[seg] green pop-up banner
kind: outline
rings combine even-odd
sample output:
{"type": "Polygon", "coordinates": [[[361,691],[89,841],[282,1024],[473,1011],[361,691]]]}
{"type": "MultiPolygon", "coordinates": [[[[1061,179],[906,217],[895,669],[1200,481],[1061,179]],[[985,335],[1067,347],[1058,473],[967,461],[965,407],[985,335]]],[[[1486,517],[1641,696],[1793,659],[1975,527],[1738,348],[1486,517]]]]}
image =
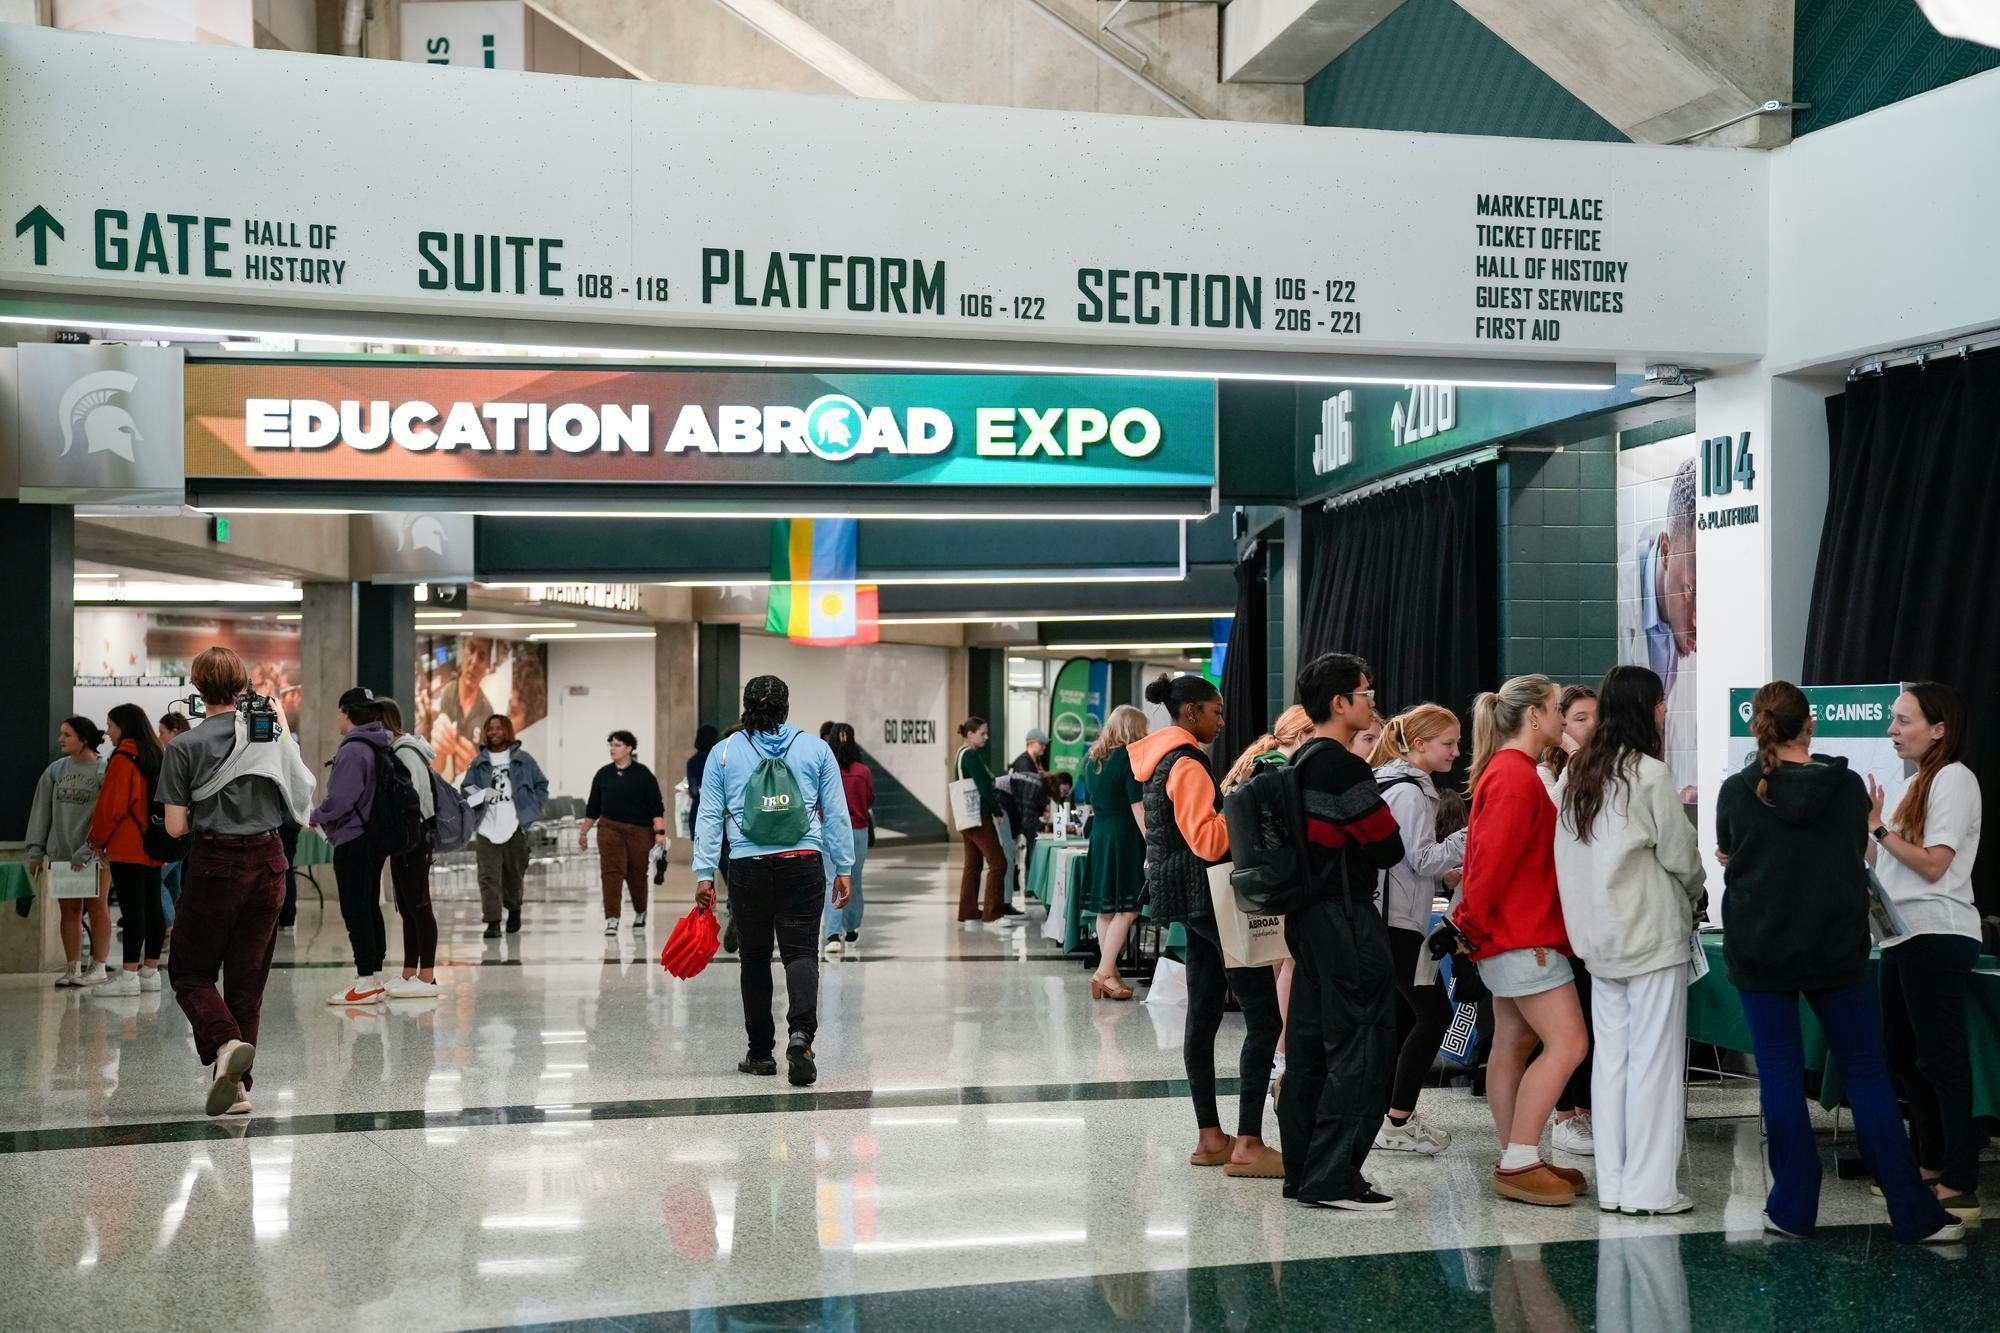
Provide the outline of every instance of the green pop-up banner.
{"type": "Polygon", "coordinates": [[[1089,746],[1095,742],[1108,710],[1110,662],[1076,657],[1065,662],[1058,672],[1050,703],[1050,747],[1048,763],[1051,770],[1079,775],[1089,746]]]}

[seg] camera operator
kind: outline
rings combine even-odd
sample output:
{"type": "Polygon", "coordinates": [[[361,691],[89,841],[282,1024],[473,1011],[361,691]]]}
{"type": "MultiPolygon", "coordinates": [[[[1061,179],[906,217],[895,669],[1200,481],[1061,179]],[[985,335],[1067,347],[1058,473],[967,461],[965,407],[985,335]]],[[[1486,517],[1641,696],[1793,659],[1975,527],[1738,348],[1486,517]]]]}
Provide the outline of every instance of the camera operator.
{"type": "Polygon", "coordinates": [[[167,969],[177,1000],[191,1023],[201,1061],[215,1068],[205,1107],[209,1115],[246,1114],[263,992],[269,972],[288,864],[278,830],[288,816],[302,823],[310,810],[315,779],[267,700],[246,695],[250,678],[235,652],[217,645],[195,657],[190,676],[207,709],[206,720],[168,745],[158,788],[170,837],[194,836],[184,864],[175,938],[167,969]],[[226,995],[217,989],[218,976],[226,976],[226,995]]]}

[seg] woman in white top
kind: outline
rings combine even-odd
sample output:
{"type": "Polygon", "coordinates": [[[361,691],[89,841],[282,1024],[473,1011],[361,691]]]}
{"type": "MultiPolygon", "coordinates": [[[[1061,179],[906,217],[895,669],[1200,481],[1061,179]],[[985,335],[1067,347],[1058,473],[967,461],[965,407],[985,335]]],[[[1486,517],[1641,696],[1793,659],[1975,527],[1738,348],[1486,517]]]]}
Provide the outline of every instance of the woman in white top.
{"type": "Polygon", "coordinates": [[[1883,820],[1884,791],[1870,778],[1870,859],[1906,927],[1905,933],[1883,942],[1879,980],[1882,993],[1885,1051],[1890,1068],[1912,1109],[1919,1164],[1947,1211],[1963,1221],[1981,1218],[1977,1189],[1979,1142],[1973,1125],[1971,1076],[1966,1027],[1967,980],[1981,950],[1981,928],[1971,881],[1981,833],[1981,795],[1976,777],[1958,758],[1965,741],[1965,708],[1955,690],[1932,681],[1909,685],[1893,706],[1889,735],[1898,755],[1919,768],[1891,818],[1883,820]]]}
{"type": "Polygon", "coordinates": [[[1405,852],[1404,859],[1384,873],[1381,904],[1389,941],[1398,1001],[1397,1021],[1398,1053],[1391,1085],[1390,1107],[1373,1143],[1377,1150],[1435,1154],[1450,1144],[1449,1133],[1415,1115],[1417,1099],[1450,1021],[1450,1010],[1436,968],[1424,951],[1434,900],[1457,886],[1464,857],[1465,833],[1462,829],[1441,840],[1435,835],[1439,799],[1433,777],[1450,771],[1460,754],[1461,724],[1450,708],[1426,702],[1385,722],[1370,758],[1382,798],[1396,819],[1405,852]],[[1418,981],[1419,966],[1425,964],[1426,978],[1418,981]]]}
{"type": "Polygon", "coordinates": [[[1562,722],[1562,732],[1557,743],[1544,752],[1539,765],[1541,775],[1553,802],[1556,798],[1556,786],[1569,760],[1597,728],[1599,703],[1597,692],[1587,685],[1573,684],[1562,688],[1558,705],[1562,722]]]}
{"type": "Polygon", "coordinates": [[[1595,1045],[1591,1102],[1600,1209],[1641,1216],[1686,1212],[1693,1204],[1676,1186],[1683,1141],[1685,1041],[1690,942],[1705,881],[1695,829],[1686,817],[1671,771],[1663,761],[1664,683],[1648,668],[1626,664],[1609,670],[1599,690],[1599,722],[1589,739],[1570,757],[1558,789],[1560,813],[1555,834],[1555,864],[1570,945],[1589,964],[1595,1045]]]}

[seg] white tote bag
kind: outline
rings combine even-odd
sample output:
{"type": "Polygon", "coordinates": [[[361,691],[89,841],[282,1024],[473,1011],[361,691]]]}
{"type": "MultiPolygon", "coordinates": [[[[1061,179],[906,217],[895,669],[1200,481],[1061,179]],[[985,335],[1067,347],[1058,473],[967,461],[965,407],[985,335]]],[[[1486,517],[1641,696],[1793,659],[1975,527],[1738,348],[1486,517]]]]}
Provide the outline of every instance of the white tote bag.
{"type": "Polygon", "coordinates": [[[1241,911],[1229,879],[1233,863],[1223,863],[1207,869],[1211,902],[1226,965],[1235,969],[1279,963],[1291,957],[1284,937],[1284,917],[1278,914],[1250,915],[1241,911]]]}
{"type": "Polygon", "coordinates": [[[947,784],[948,804],[955,829],[962,832],[979,828],[982,822],[982,807],[977,783],[971,779],[959,779],[947,784]]]}

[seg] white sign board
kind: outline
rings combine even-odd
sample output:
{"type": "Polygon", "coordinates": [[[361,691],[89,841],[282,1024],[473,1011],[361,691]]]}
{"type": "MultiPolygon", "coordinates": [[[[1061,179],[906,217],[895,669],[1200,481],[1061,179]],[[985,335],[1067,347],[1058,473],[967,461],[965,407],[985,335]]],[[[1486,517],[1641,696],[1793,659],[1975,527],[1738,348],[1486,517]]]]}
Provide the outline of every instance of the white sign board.
{"type": "Polygon", "coordinates": [[[1766,157],[1748,152],[1253,125],[789,95],[551,76],[420,71],[400,63],[152,44],[11,27],[0,31],[0,287],[347,309],[776,330],[1262,351],[1715,360],[1761,353],[1765,339],[1766,157]],[[284,108],[284,114],[233,116],[228,134],[191,133],[225,108],[284,108]]]}
{"type": "Polygon", "coordinates": [[[526,69],[527,11],[521,0],[429,0],[423,3],[405,3],[397,9],[402,62],[519,71],[526,69]]]}

